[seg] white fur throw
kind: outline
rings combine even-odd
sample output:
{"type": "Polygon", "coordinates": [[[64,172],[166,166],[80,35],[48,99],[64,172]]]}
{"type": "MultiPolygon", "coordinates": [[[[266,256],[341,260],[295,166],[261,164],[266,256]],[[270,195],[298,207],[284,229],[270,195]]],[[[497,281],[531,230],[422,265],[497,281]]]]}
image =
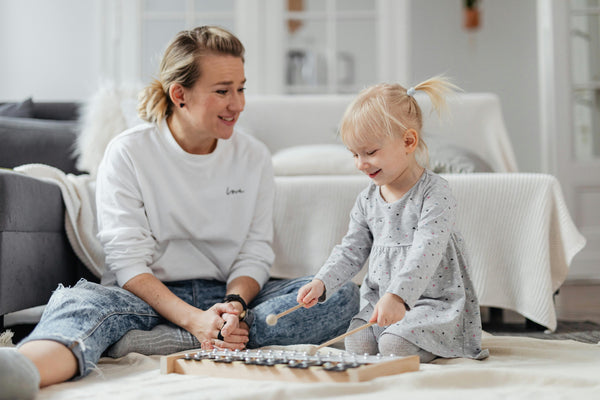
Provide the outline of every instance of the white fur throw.
{"type": "Polygon", "coordinates": [[[14,347],[14,345],[12,341],[14,334],[11,330],[6,330],[0,334],[0,347],[14,347]]]}
{"type": "Polygon", "coordinates": [[[83,107],[80,122],[81,129],[76,143],[75,154],[77,158],[77,168],[90,173],[94,177],[107,145],[111,139],[125,130],[142,122],[136,115],[137,95],[141,89],[140,85],[117,86],[113,83],[104,83],[83,107]]]}

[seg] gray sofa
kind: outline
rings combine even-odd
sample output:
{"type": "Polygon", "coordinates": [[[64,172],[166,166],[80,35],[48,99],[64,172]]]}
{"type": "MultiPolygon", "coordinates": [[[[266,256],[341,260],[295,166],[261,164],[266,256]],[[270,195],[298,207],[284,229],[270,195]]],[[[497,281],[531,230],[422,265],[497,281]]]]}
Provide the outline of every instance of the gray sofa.
{"type": "MultiPolygon", "coordinates": [[[[27,115],[18,117],[0,115],[0,322],[0,328],[4,327],[4,315],[11,312],[45,304],[59,282],[70,286],[82,277],[95,280],[74,254],[65,234],[64,205],[59,188],[53,184],[44,182],[15,172],[9,169],[23,164],[42,163],[56,167],[68,173],[78,173],[72,153],[77,131],[78,104],[71,102],[31,102],[27,115]]],[[[7,105],[0,103],[0,107],[7,105]]]]}
{"type": "MultiPolygon", "coordinates": [[[[54,166],[68,173],[78,173],[72,153],[72,148],[76,135],[79,104],[72,102],[34,102],[31,107],[30,112],[26,113],[27,117],[20,117],[4,116],[0,113],[0,162],[0,168],[12,168],[19,165],[30,163],[41,163],[54,166]]],[[[0,103],[0,107],[7,104],[0,103]]]]}

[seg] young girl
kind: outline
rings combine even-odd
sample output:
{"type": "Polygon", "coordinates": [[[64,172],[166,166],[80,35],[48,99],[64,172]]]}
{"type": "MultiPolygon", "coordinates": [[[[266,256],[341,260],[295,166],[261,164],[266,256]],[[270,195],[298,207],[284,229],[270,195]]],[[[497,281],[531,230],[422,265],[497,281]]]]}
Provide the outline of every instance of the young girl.
{"type": "Polygon", "coordinates": [[[351,212],[349,229],[341,244],[334,248],[329,258],[311,282],[299,289],[297,301],[308,307],[325,300],[361,270],[368,257],[369,269],[361,287],[361,311],[353,317],[348,331],[369,323],[377,323],[346,338],[346,350],[357,353],[408,355],[419,355],[421,362],[428,362],[437,357],[466,357],[480,359],[488,357],[488,351],[481,349],[481,321],[477,297],[468,273],[469,265],[463,240],[455,226],[456,203],[446,180],[419,165],[418,159],[426,158],[427,148],[421,137],[422,115],[414,95],[416,91],[426,92],[438,114],[445,105],[445,95],[457,88],[443,77],[435,77],[407,90],[398,84],[380,84],[363,90],[345,112],[340,129],[341,138],[355,158],[356,167],[371,178],[371,183],[359,195],[351,212]]]}

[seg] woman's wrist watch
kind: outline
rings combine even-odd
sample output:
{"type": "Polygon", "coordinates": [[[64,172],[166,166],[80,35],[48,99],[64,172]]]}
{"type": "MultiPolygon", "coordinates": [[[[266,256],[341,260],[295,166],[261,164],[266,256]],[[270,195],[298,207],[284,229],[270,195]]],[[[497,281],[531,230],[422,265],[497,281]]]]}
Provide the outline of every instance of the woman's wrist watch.
{"type": "Polygon", "coordinates": [[[224,297],[223,301],[224,303],[233,302],[235,301],[240,303],[243,307],[243,311],[238,315],[239,319],[242,323],[247,321],[248,313],[248,308],[246,303],[242,297],[240,295],[236,294],[229,294],[224,297]]]}

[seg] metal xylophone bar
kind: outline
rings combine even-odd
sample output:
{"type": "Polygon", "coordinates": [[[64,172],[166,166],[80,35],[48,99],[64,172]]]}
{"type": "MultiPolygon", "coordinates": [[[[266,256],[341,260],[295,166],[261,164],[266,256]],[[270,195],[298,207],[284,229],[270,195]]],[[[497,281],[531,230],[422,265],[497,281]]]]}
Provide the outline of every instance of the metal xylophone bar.
{"type": "Polygon", "coordinates": [[[297,368],[304,369],[314,366],[321,366],[328,371],[344,371],[350,368],[356,368],[362,365],[377,363],[399,358],[393,355],[387,357],[380,355],[375,356],[367,355],[360,356],[355,354],[341,353],[335,354],[331,352],[325,355],[318,353],[314,355],[310,355],[306,352],[285,351],[269,350],[265,351],[259,350],[247,350],[241,351],[219,350],[215,349],[210,351],[202,350],[192,354],[188,352],[179,358],[190,361],[193,360],[197,361],[208,360],[219,363],[230,363],[236,361],[240,361],[247,365],[262,365],[266,366],[285,365],[291,368],[297,368]]]}
{"type": "Polygon", "coordinates": [[[199,350],[187,353],[178,353],[161,357],[161,373],[165,374],[172,373],[202,375],[220,378],[231,378],[261,380],[271,380],[301,382],[357,382],[369,380],[378,377],[419,370],[419,356],[402,357],[375,355],[358,355],[350,353],[336,352],[310,354],[306,352],[263,349],[236,351],[214,349],[210,351],[204,350],[199,350]]]}

